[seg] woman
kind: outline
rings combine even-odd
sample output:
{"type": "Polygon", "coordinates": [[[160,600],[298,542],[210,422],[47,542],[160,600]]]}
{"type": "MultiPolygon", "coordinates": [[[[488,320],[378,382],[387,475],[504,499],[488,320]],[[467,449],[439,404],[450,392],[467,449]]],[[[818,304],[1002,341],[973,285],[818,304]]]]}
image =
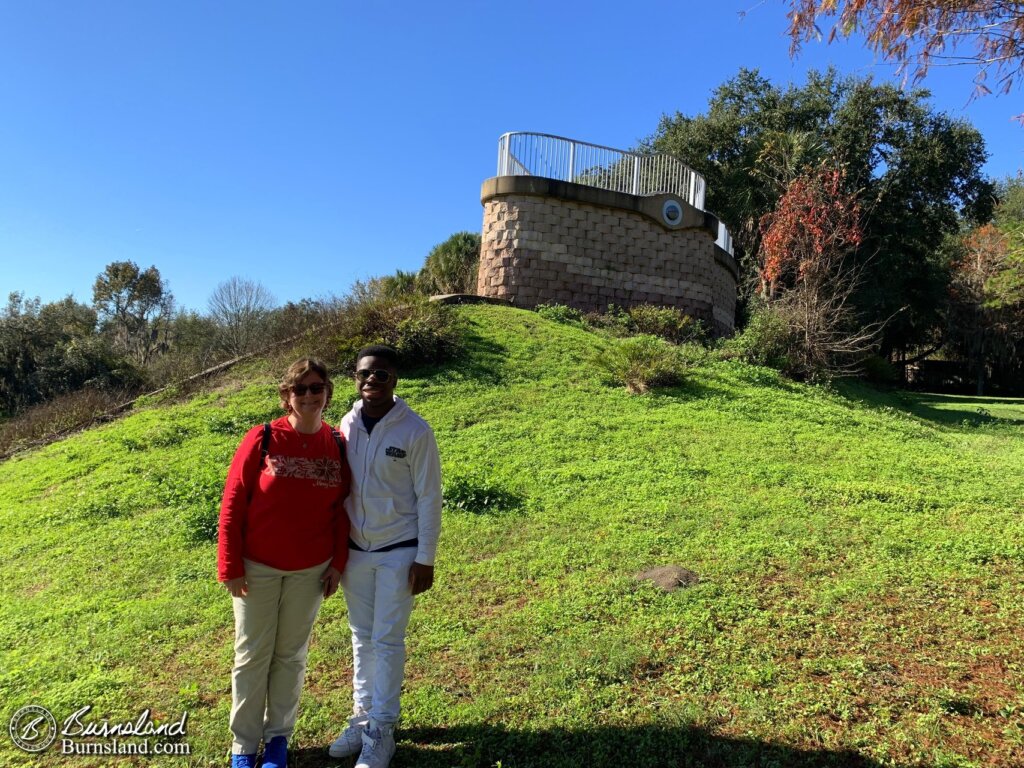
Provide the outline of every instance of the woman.
{"type": "Polygon", "coordinates": [[[286,768],[287,744],[295,723],[312,627],[322,599],[333,594],[338,588],[348,553],[349,520],[342,504],[349,490],[350,476],[342,437],[322,421],[323,410],[330,402],[333,389],[326,367],[317,359],[302,358],[290,366],[278,388],[286,416],[248,431],[234,456],[225,485],[219,524],[218,577],[232,596],[235,621],[235,658],[232,676],[232,768],[255,768],[260,740],[264,741],[264,768],[286,768]]]}

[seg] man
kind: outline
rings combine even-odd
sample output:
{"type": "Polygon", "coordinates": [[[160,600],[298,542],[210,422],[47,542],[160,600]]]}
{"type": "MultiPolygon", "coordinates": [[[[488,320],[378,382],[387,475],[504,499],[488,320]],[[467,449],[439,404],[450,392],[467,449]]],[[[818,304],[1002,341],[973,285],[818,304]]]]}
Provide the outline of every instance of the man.
{"type": "Polygon", "coordinates": [[[395,752],[394,728],[399,716],[399,698],[404,675],[405,634],[413,604],[413,596],[431,588],[434,576],[434,561],[441,521],[441,485],[438,449],[431,427],[394,394],[398,378],[398,354],[388,346],[372,345],[358,352],[355,376],[359,399],[339,426],[346,440],[352,476],[351,490],[345,504],[351,524],[348,561],[342,580],[352,634],[354,666],[353,683],[353,718],[328,750],[332,758],[360,754],[355,768],[386,768],[395,752]]]}

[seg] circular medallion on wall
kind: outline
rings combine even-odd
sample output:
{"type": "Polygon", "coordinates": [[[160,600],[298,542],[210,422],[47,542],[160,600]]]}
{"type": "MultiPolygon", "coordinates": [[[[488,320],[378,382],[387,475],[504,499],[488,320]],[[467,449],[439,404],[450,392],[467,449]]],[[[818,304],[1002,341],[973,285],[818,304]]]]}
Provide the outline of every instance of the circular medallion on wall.
{"type": "Polygon", "coordinates": [[[677,226],[682,223],[683,215],[683,209],[681,203],[674,199],[667,199],[663,205],[662,214],[664,222],[670,226],[677,226]]]}

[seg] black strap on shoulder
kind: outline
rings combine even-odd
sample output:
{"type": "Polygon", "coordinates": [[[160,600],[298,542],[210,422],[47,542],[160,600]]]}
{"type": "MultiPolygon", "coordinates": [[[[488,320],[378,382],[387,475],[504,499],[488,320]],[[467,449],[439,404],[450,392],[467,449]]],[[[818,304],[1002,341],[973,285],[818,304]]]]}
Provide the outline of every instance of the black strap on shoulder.
{"type": "Polygon", "coordinates": [[[262,472],[269,454],[269,447],[271,435],[271,427],[269,423],[264,423],[261,441],[261,452],[260,461],[256,471],[257,474],[253,480],[248,492],[248,498],[251,503],[253,490],[258,487],[258,483],[259,473],[262,472]]]}
{"type": "Polygon", "coordinates": [[[346,458],[346,453],[345,446],[339,431],[335,428],[331,427],[331,431],[332,435],[338,447],[341,462],[344,463],[346,458]]]}
{"type": "Polygon", "coordinates": [[[260,466],[262,467],[266,460],[269,453],[269,449],[271,434],[271,425],[268,423],[264,423],[261,444],[261,459],[260,466]]]}

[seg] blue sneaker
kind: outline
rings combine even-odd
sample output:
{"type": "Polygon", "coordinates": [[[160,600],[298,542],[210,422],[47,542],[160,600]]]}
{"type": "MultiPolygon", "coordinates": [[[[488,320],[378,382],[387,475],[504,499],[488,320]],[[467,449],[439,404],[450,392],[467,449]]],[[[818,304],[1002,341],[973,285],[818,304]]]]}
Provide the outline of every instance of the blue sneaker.
{"type": "Polygon", "coordinates": [[[285,736],[276,736],[269,741],[265,746],[263,762],[263,768],[287,768],[287,740],[285,736]]]}
{"type": "Polygon", "coordinates": [[[231,754],[231,768],[256,768],[257,764],[257,754],[231,754]]]}

